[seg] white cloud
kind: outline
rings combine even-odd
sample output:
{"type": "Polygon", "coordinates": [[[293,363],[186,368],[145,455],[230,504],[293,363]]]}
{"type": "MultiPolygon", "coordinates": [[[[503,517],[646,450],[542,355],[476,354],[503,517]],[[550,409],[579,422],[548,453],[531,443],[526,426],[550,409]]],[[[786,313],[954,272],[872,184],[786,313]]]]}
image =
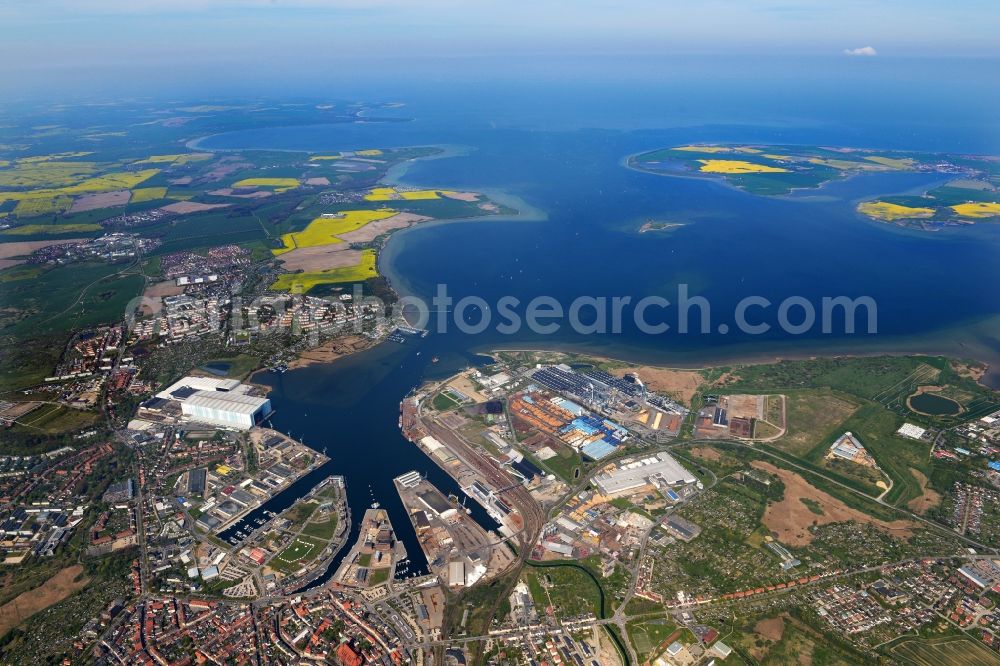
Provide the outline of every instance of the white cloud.
{"type": "Polygon", "coordinates": [[[845,49],[844,52],[846,55],[853,56],[876,56],[877,52],[875,48],[871,46],[862,47],[850,49],[845,49]]]}

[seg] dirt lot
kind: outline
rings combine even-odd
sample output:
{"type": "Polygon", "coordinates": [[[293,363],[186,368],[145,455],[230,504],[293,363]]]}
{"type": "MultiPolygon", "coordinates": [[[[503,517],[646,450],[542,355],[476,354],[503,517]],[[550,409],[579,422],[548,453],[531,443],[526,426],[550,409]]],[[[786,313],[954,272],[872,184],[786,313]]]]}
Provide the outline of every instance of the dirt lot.
{"type": "Polygon", "coordinates": [[[181,214],[187,214],[201,212],[229,206],[229,204],[215,204],[201,203],[189,201],[182,201],[166,205],[158,209],[168,213],[181,214]]]}
{"type": "Polygon", "coordinates": [[[37,588],[23,593],[0,608],[0,637],[32,615],[49,607],[68,597],[73,593],[85,587],[89,582],[89,578],[74,579],[83,572],[83,567],[79,565],[73,565],[62,570],[37,588]]]}
{"type": "Polygon", "coordinates": [[[35,251],[49,246],[83,242],[89,240],[88,238],[73,238],[71,239],[32,241],[21,241],[6,243],[0,243],[0,269],[6,268],[24,263],[26,259],[12,259],[16,257],[28,256],[35,251]]]}
{"type": "Polygon", "coordinates": [[[754,632],[767,640],[778,642],[782,637],[784,632],[785,622],[781,616],[760,620],[754,627],[754,632]]]}
{"type": "Polygon", "coordinates": [[[764,419],[763,408],[764,396],[740,394],[726,396],[728,407],[728,414],[730,418],[736,417],[764,419]]]}
{"type": "Polygon", "coordinates": [[[235,194],[233,188],[223,188],[218,190],[210,191],[209,194],[220,196],[229,196],[248,199],[265,198],[273,195],[273,193],[269,191],[261,190],[245,193],[235,194]]]}
{"type": "Polygon", "coordinates": [[[698,457],[711,461],[720,461],[722,457],[721,453],[716,449],[709,447],[695,447],[690,449],[690,453],[698,457]]]}
{"type": "Polygon", "coordinates": [[[185,287],[176,285],[173,279],[152,284],[147,288],[143,294],[143,298],[150,300],[144,302],[142,308],[144,314],[158,314],[162,309],[162,297],[182,294],[185,287]]]}
{"type": "Polygon", "coordinates": [[[447,192],[443,194],[444,197],[468,202],[472,202],[476,201],[479,195],[474,192],[447,192]]]}
{"type": "Polygon", "coordinates": [[[476,403],[486,402],[488,398],[480,393],[472,380],[464,374],[461,374],[447,385],[453,387],[465,395],[470,397],[476,403]]]}
{"type": "Polygon", "coordinates": [[[678,400],[685,405],[690,405],[691,401],[699,386],[704,383],[704,379],[697,371],[669,369],[651,366],[638,366],[612,369],[610,373],[621,378],[626,372],[636,372],[649,389],[666,394],[678,400]]]}
{"type": "Polygon", "coordinates": [[[71,213],[75,213],[111,207],[126,205],[132,196],[130,190],[120,190],[118,191],[90,194],[81,196],[75,199],[69,211],[71,213]]]}
{"type": "Polygon", "coordinates": [[[325,186],[330,185],[329,179],[325,177],[313,177],[305,180],[305,185],[316,186],[325,186]]]}
{"type": "Polygon", "coordinates": [[[928,478],[918,470],[910,467],[910,471],[920,484],[922,491],[922,495],[910,501],[906,506],[916,513],[922,514],[934,507],[938,506],[941,500],[940,494],[928,487],[928,478]]]}
{"type": "Polygon", "coordinates": [[[416,223],[433,219],[429,217],[411,213],[399,213],[390,217],[368,223],[360,228],[337,236],[347,243],[369,242],[378,236],[387,232],[408,227],[416,223]]]}
{"type": "Polygon", "coordinates": [[[279,258],[287,270],[303,270],[307,272],[326,270],[341,267],[354,266],[361,262],[362,250],[351,250],[348,242],[328,245],[299,248],[283,254],[279,258]]]}
{"type": "Polygon", "coordinates": [[[988,368],[985,364],[969,364],[956,361],[950,361],[950,366],[959,376],[972,379],[978,382],[983,378],[988,368]]]}
{"type": "Polygon", "coordinates": [[[768,462],[754,460],[752,467],[766,471],[779,477],[785,485],[784,497],[781,502],[770,504],[765,512],[763,521],[767,529],[777,534],[780,541],[793,546],[808,545],[812,540],[812,534],[807,530],[814,522],[819,525],[837,522],[851,521],[869,523],[897,537],[909,537],[916,523],[907,520],[883,521],[848,506],[838,499],[810,485],[804,478],[793,472],[779,468],[768,462]],[[802,502],[801,498],[812,499],[822,507],[823,515],[816,515],[802,502]]]}
{"type": "Polygon", "coordinates": [[[365,349],[371,345],[371,340],[362,336],[350,336],[324,343],[313,349],[303,352],[287,366],[291,369],[305,367],[316,363],[329,363],[341,357],[349,355],[365,349]]]}

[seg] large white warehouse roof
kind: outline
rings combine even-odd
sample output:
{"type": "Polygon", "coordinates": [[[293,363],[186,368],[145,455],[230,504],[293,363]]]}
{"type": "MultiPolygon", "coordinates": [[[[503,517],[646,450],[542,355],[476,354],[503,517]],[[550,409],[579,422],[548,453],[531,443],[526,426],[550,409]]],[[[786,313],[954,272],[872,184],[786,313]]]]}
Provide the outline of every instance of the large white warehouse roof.
{"type": "Polygon", "coordinates": [[[219,391],[197,391],[184,401],[185,405],[226,411],[236,413],[252,415],[262,406],[270,401],[266,398],[250,396],[244,394],[219,391]]]}
{"type": "Polygon", "coordinates": [[[657,454],[624,464],[613,471],[601,474],[595,477],[594,481],[605,495],[612,495],[637,488],[647,484],[651,478],[657,478],[670,485],[693,483],[697,480],[694,476],[667,453],[662,452],[657,454]]]}

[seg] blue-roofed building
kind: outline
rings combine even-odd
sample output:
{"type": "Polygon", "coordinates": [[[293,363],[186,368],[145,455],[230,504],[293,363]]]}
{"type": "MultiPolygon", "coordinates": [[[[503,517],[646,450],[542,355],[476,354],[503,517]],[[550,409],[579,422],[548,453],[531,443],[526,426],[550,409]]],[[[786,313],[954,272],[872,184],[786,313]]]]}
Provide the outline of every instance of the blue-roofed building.
{"type": "Polygon", "coordinates": [[[996,471],[1000,471],[1000,462],[992,461],[988,464],[989,468],[990,468],[996,471]]]}
{"type": "Polygon", "coordinates": [[[616,447],[612,444],[604,440],[597,440],[586,445],[581,448],[582,454],[594,460],[600,460],[606,457],[615,451],[616,447]]]}
{"type": "Polygon", "coordinates": [[[586,410],[581,406],[573,402],[561,397],[553,397],[551,402],[561,408],[571,413],[575,416],[580,416],[584,414],[586,410]]]}

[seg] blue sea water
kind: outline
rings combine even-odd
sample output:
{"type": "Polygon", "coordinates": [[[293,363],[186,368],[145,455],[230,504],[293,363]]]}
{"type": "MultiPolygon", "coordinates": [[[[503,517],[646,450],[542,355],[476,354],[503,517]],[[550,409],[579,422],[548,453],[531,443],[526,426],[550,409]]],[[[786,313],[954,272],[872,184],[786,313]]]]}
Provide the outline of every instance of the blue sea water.
{"type": "Polygon", "coordinates": [[[943,352],[995,361],[1000,355],[1000,291],[996,290],[1000,252],[1000,225],[984,224],[932,233],[903,230],[861,218],[853,211],[858,199],[921,190],[938,179],[925,174],[887,174],[859,177],[778,199],[752,196],[711,180],[657,176],[628,169],[622,164],[627,155],[663,146],[703,141],[825,145],[988,154],[1000,152],[998,120],[982,100],[990,69],[967,62],[958,74],[943,66],[888,62],[863,65],[839,61],[825,64],[811,78],[806,67],[769,75],[746,64],[699,62],[688,75],[614,81],[511,82],[384,92],[382,98],[403,100],[410,123],[282,127],[222,134],[200,142],[205,149],[268,148],[320,151],[435,144],[457,147],[454,157],[416,162],[400,178],[406,184],[486,191],[515,197],[535,215],[420,226],[396,234],[381,256],[381,268],[401,292],[429,298],[444,283],[453,297],[478,296],[491,303],[510,295],[524,302],[543,294],[567,305],[578,296],[664,296],[674,301],[679,283],[711,302],[713,326],[707,333],[647,335],[626,322],[620,335],[582,335],[563,327],[556,335],[459,332],[453,327],[406,346],[388,345],[335,363],[263,378],[272,385],[276,427],[292,432],[333,457],[323,472],[345,474],[356,516],[374,498],[387,507],[416,564],[422,559],[390,479],[413,468],[428,472],[448,492],[456,489],[417,449],[399,436],[396,423],[400,398],[423,380],[475,363],[477,353],[496,348],[560,348],[675,365],[699,365],[736,359],[842,352],[907,351],[943,352]],[[817,304],[823,296],[871,296],[878,304],[878,334],[789,336],[776,330],[761,336],[720,332],[716,323],[727,323],[738,300],[759,295],[775,303],[796,295],[817,304]],[[671,232],[637,233],[646,218],[684,224],[671,232]]]}

